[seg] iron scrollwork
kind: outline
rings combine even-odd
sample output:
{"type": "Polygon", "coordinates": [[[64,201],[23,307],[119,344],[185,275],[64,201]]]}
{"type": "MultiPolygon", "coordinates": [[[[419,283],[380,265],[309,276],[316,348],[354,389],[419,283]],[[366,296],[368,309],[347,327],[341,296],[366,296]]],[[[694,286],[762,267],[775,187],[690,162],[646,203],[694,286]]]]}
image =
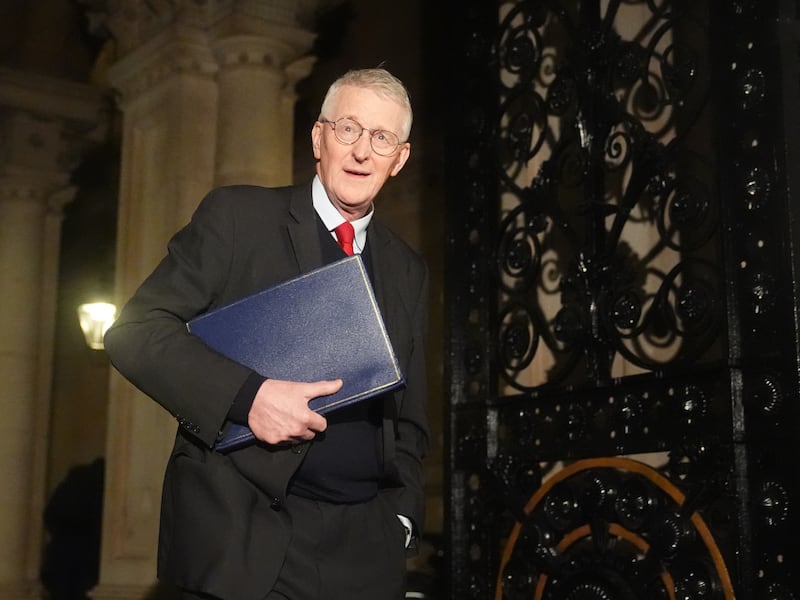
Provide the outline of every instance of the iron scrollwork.
{"type": "Polygon", "coordinates": [[[496,258],[501,299],[497,329],[501,377],[509,388],[525,392],[542,385],[567,384],[579,370],[597,383],[637,370],[653,371],[710,354],[719,338],[724,314],[722,274],[714,263],[719,216],[713,201],[713,171],[708,157],[686,151],[708,104],[709,81],[704,16],[670,3],[610,3],[603,15],[597,3],[502,2],[498,52],[501,88],[499,143],[502,216],[496,258]],[[549,365],[545,373],[529,373],[534,358],[549,365]]]}
{"type": "Polygon", "coordinates": [[[464,12],[472,43],[467,88],[473,126],[464,135],[463,186],[454,237],[458,320],[451,323],[464,336],[454,355],[461,370],[452,405],[454,511],[453,597],[565,599],[686,598],[800,598],[792,569],[800,559],[793,545],[797,523],[796,451],[799,329],[797,313],[797,207],[789,191],[800,188],[795,168],[800,120],[790,109],[800,96],[800,13],[796,4],[734,0],[724,3],[677,0],[500,0],[492,4],[476,0],[464,12]]]}

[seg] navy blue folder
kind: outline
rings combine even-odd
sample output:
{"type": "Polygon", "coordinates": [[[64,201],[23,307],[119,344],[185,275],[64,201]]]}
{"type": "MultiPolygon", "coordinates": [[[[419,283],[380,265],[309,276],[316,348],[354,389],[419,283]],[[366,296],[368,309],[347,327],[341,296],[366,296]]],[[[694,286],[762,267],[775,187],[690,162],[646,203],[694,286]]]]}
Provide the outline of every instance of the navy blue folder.
{"type": "MultiPolygon", "coordinates": [[[[361,257],[354,255],[309,272],[228,305],[214,309],[190,321],[187,325],[190,332],[204,340],[211,348],[269,378],[305,382],[342,379],[343,387],[334,394],[312,399],[308,406],[321,414],[403,387],[404,381],[361,257]]],[[[248,427],[228,422],[215,446],[216,451],[227,452],[254,442],[255,437],[248,427]]]]}

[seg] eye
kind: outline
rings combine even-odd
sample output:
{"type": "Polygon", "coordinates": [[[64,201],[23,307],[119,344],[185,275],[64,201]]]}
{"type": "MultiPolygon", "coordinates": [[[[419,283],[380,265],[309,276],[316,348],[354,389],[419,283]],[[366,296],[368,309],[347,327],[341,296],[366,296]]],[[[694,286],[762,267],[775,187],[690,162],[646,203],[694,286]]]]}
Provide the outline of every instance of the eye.
{"type": "Polygon", "coordinates": [[[382,131],[377,131],[379,132],[375,132],[374,136],[377,140],[378,141],[382,143],[388,143],[386,132],[382,131]]]}

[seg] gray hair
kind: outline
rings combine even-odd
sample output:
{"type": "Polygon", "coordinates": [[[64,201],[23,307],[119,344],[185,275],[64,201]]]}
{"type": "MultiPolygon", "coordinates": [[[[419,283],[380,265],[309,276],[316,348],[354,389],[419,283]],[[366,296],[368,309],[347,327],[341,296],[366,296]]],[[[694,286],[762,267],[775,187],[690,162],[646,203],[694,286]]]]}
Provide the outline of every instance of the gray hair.
{"type": "Polygon", "coordinates": [[[401,105],[406,110],[406,116],[403,122],[403,130],[399,133],[402,141],[407,141],[412,126],[413,114],[409,95],[403,83],[397,78],[383,68],[373,68],[369,69],[350,70],[331,84],[323,101],[320,113],[320,119],[326,118],[326,114],[330,110],[336,95],[342,86],[349,86],[367,88],[373,91],[382,98],[393,101],[401,105]]]}

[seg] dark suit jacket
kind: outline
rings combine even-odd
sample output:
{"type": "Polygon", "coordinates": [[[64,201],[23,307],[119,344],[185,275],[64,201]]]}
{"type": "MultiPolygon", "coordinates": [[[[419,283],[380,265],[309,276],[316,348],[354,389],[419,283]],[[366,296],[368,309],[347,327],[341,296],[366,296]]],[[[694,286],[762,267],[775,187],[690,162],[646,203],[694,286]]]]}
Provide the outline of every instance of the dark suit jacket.
{"type": "MultiPolygon", "coordinates": [[[[310,185],[273,189],[250,186],[232,186],[214,190],[201,202],[190,223],[171,239],[166,257],[131,298],[106,336],[105,344],[115,368],[172,414],[180,424],[164,480],[158,562],[159,578],[231,600],[261,598],[274,584],[293,526],[283,508],[288,481],[301,462],[309,444],[287,447],[252,446],[224,456],[211,449],[233,400],[252,371],[210,350],[197,338],[187,333],[185,323],[195,316],[322,265],[322,254],[310,185]]],[[[389,477],[380,492],[390,494],[397,511],[421,526],[423,518],[423,476],[421,463],[428,445],[424,348],[427,323],[427,270],[421,258],[374,218],[367,233],[373,260],[376,296],[408,387],[387,397],[384,402],[383,439],[389,477]]]]}

